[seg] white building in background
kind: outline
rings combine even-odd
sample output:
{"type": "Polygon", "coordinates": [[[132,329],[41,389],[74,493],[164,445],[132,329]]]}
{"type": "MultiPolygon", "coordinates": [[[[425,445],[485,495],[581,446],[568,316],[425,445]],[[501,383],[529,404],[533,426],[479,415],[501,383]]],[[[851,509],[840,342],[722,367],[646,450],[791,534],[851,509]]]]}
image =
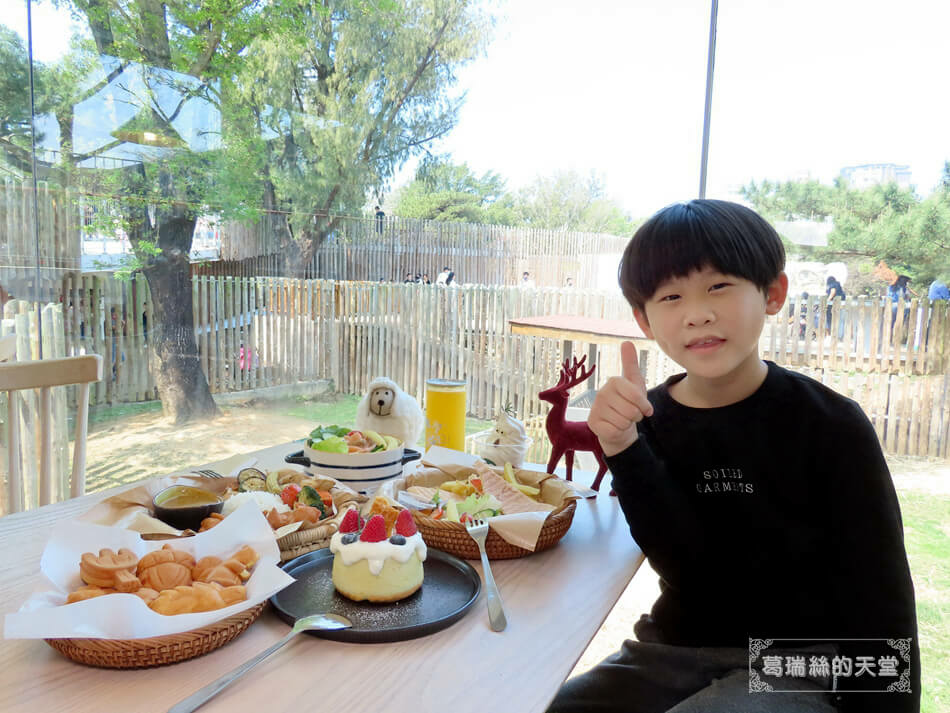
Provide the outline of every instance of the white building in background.
{"type": "Polygon", "coordinates": [[[858,190],[885,183],[896,182],[900,188],[909,189],[911,185],[911,170],[909,165],[901,165],[890,163],[875,163],[841,168],[840,176],[846,180],[850,187],[858,190]]]}

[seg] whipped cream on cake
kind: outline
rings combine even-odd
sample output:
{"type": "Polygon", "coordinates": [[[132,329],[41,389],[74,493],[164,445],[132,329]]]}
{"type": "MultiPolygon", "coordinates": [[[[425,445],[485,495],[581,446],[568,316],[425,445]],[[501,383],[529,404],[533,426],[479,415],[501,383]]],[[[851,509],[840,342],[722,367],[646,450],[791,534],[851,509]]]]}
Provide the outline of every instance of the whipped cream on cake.
{"type": "Polygon", "coordinates": [[[344,515],[339,531],[331,537],[330,550],[334,555],[332,574],[333,583],[339,593],[356,601],[390,602],[408,597],[420,588],[424,579],[423,564],[427,555],[427,548],[408,510],[402,510],[397,517],[391,535],[387,530],[383,515],[374,515],[364,524],[354,507],[344,515]]]}

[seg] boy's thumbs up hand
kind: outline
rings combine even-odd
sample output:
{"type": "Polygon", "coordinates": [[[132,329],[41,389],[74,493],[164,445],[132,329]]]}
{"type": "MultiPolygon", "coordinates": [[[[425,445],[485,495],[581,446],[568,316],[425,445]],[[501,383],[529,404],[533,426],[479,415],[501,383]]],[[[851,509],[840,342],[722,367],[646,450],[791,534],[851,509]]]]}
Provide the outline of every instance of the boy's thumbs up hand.
{"type": "Polygon", "coordinates": [[[637,440],[637,422],[653,414],[653,408],[648,399],[646,386],[639,368],[636,347],[632,342],[624,342],[621,346],[622,376],[611,377],[598,392],[589,414],[588,425],[598,438],[605,455],[611,456],[624,450],[637,440]]]}

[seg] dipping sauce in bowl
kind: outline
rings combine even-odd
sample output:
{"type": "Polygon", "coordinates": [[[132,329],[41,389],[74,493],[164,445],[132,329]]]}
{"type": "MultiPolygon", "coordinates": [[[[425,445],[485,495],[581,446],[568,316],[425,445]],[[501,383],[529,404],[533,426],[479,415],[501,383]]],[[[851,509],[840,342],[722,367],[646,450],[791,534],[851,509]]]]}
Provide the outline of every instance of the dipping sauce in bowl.
{"type": "Polygon", "coordinates": [[[198,530],[201,521],[213,512],[221,512],[224,502],[222,498],[215,494],[200,488],[184,485],[173,485],[159,492],[153,499],[155,514],[157,518],[170,525],[179,529],[189,529],[198,530]]]}

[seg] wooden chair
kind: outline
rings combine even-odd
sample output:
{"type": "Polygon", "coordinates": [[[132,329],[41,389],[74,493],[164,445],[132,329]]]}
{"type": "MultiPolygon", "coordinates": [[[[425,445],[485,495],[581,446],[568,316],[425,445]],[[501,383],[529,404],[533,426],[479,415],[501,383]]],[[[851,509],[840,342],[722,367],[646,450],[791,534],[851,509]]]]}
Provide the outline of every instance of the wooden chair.
{"type": "Polygon", "coordinates": [[[15,358],[17,346],[17,337],[15,333],[0,337],[0,362],[4,362],[15,358]]]}
{"type": "Polygon", "coordinates": [[[52,387],[78,384],[76,429],[70,485],[71,497],[83,495],[85,485],[85,462],[90,384],[102,379],[103,363],[100,355],[81,356],[33,361],[0,363],[0,392],[7,392],[8,403],[6,428],[8,452],[7,513],[25,509],[23,482],[20,467],[20,435],[17,403],[22,400],[16,392],[33,388],[39,390],[38,420],[40,425],[39,456],[39,505],[49,504],[52,500],[52,387]]]}

